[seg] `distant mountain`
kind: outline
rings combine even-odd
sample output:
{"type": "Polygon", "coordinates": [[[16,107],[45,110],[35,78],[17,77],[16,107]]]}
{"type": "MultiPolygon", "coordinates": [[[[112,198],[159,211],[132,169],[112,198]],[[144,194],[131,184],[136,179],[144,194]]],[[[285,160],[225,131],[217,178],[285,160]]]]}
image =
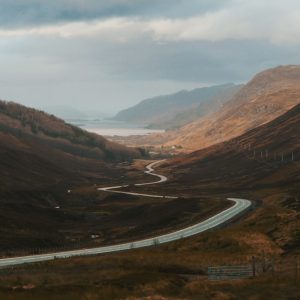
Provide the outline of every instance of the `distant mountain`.
{"type": "Polygon", "coordinates": [[[157,141],[159,139],[161,143],[168,146],[177,145],[182,146],[185,151],[192,151],[206,147],[229,139],[240,135],[247,131],[272,120],[284,113],[300,102],[300,66],[282,66],[265,71],[257,75],[245,86],[228,102],[218,111],[197,121],[188,124],[178,130],[168,132],[158,137],[146,137],[157,141]]]}
{"type": "Polygon", "coordinates": [[[85,131],[79,128],[66,123],[64,121],[46,113],[11,102],[0,101],[0,179],[1,185],[0,190],[7,189],[27,188],[31,189],[35,186],[56,184],[73,180],[77,181],[83,178],[87,178],[107,171],[108,167],[107,163],[112,163],[120,161],[127,161],[135,158],[139,158],[143,155],[140,150],[119,145],[109,141],[102,137],[85,131]]]}
{"type": "Polygon", "coordinates": [[[147,99],[128,109],[122,111],[117,114],[114,119],[116,120],[137,123],[147,125],[152,128],[167,128],[167,129],[181,126],[217,109],[227,101],[239,90],[240,86],[232,84],[225,84],[216,86],[200,88],[189,91],[183,91],[173,94],[155,97],[156,98],[147,99]]]}

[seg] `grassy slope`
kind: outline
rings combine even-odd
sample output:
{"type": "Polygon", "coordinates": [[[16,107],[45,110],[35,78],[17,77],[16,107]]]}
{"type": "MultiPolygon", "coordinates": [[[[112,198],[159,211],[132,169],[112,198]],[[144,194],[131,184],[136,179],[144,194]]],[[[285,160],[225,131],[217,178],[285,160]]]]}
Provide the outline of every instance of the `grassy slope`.
{"type": "Polygon", "coordinates": [[[102,137],[98,135],[90,133],[79,128],[66,123],[62,120],[37,110],[25,107],[15,103],[0,101],[0,125],[1,143],[12,149],[21,150],[25,153],[30,153],[43,155],[47,160],[47,151],[49,151],[50,157],[55,149],[57,154],[79,158],[84,158],[105,161],[123,161],[141,157],[141,152],[137,149],[128,148],[108,141],[102,137]]]}
{"type": "Polygon", "coordinates": [[[288,185],[299,183],[300,138],[300,105],[298,105],[283,115],[268,123],[250,131],[239,137],[231,140],[193,153],[185,157],[172,160],[165,164],[166,168],[172,168],[172,174],[174,174],[174,185],[178,182],[188,182],[195,185],[206,183],[208,188],[216,184],[223,189],[234,187],[237,188],[249,189],[287,184],[288,185]],[[292,153],[294,158],[292,162],[292,153]]]}

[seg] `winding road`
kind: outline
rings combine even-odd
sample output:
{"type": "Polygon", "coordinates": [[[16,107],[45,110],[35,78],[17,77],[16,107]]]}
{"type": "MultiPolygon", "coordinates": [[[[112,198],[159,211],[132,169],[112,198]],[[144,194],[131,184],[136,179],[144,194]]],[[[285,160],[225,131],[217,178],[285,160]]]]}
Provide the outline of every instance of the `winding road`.
{"type": "MultiPolygon", "coordinates": [[[[29,263],[33,263],[52,260],[60,258],[68,258],[77,256],[98,255],[96,254],[110,253],[134,249],[152,246],[173,241],[192,236],[217,227],[231,220],[235,217],[249,210],[252,204],[251,201],[245,199],[231,198],[227,199],[235,203],[234,205],[223,211],[197,224],[174,232],[132,242],[124,243],[110,246],[106,246],[94,248],[60,252],[54,253],[27,256],[10,258],[0,259],[0,268],[29,263]]],[[[122,185],[120,186],[116,186],[97,189],[100,191],[148,197],[163,198],[174,199],[179,198],[172,196],[156,195],[142,194],[115,190],[121,188],[128,187],[128,185],[122,185]]],[[[135,184],[135,186],[141,186],[159,184],[167,181],[167,177],[154,173],[154,166],[162,162],[163,161],[157,161],[147,165],[145,173],[160,178],[157,181],[144,183],[135,184]]]]}

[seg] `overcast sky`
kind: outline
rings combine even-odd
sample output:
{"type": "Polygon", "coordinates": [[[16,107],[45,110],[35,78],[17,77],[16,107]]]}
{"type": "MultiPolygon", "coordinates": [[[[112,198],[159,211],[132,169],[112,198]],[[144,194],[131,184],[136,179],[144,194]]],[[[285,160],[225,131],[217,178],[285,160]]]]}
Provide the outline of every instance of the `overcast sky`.
{"type": "Polygon", "coordinates": [[[283,64],[300,64],[300,0],[126,0],[0,0],[0,61],[2,70],[0,74],[0,98],[15,101],[35,107],[42,107],[61,104],[75,108],[113,113],[132,105],[145,98],[153,96],[201,86],[230,82],[240,83],[248,81],[254,74],[261,70],[283,64]]]}

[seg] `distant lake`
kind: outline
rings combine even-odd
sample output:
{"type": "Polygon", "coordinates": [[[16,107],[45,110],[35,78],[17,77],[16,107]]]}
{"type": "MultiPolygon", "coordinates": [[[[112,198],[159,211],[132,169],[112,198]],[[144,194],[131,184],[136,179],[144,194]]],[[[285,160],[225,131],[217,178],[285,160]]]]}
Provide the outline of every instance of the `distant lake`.
{"type": "Polygon", "coordinates": [[[91,132],[96,133],[100,135],[107,136],[119,136],[142,135],[146,135],[152,133],[160,133],[165,131],[163,130],[154,130],[145,128],[141,125],[133,124],[130,123],[111,120],[95,119],[70,119],[65,121],[69,123],[91,132]]]}

